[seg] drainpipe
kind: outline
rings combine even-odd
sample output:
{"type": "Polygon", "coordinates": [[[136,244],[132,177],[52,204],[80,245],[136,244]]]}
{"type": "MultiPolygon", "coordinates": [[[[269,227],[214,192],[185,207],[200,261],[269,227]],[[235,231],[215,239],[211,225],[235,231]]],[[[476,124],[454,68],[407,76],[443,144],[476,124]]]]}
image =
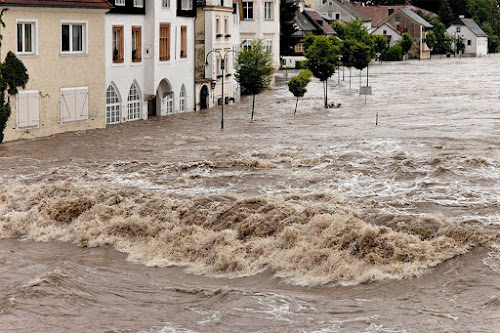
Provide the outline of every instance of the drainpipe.
{"type": "MultiPolygon", "coordinates": [[[[194,18],[193,19],[193,39],[194,43],[193,64],[193,88],[194,96],[193,94],[194,103],[194,107],[193,111],[196,112],[197,101],[196,80],[196,27],[197,9],[196,9],[194,18]]],[[[195,1],[193,0],[193,6],[195,6],[195,1]]]]}

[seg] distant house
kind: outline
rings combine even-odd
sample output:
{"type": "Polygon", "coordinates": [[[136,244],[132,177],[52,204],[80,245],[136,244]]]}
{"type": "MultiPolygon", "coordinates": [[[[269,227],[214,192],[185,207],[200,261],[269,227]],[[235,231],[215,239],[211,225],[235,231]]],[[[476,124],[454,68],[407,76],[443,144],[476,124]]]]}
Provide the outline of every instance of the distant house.
{"type": "Polygon", "coordinates": [[[383,23],[377,28],[371,32],[371,34],[376,35],[382,35],[387,38],[388,46],[390,47],[395,45],[402,37],[402,35],[400,31],[399,31],[394,27],[388,23],[383,23]]]}
{"type": "Polygon", "coordinates": [[[355,8],[362,13],[371,20],[371,27],[370,31],[372,31],[379,27],[386,19],[396,11],[403,8],[409,9],[415,12],[421,12],[427,16],[437,19],[438,15],[434,13],[418,7],[410,5],[408,2],[406,5],[382,6],[379,5],[375,6],[363,6],[359,4],[355,8]]]}
{"type": "Polygon", "coordinates": [[[427,33],[429,31],[433,28],[432,24],[427,21],[410,9],[406,8],[401,8],[394,12],[381,23],[382,24],[386,23],[394,27],[401,33],[407,33],[413,38],[413,45],[408,54],[411,58],[424,59],[430,59],[430,49],[425,42],[427,33]]]}
{"type": "Polygon", "coordinates": [[[316,0],[312,2],[312,7],[316,9],[326,17],[330,21],[339,21],[345,23],[349,23],[356,20],[363,22],[363,25],[370,31],[372,25],[371,23],[371,19],[358,10],[355,5],[351,4],[350,0],[316,0]]]}
{"type": "Polygon", "coordinates": [[[292,56],[285,56],[282,60],[282,67],[291,68],[295,67],[296,61],[301,61],[306,60],[304,56],[304,47],[303,45],[304,37],[308,34],[327,36],[337,35],[335,31],[323,17],[319,11],[309,8],[304,8],[302,1],[299,5],[299,9],[294,19],[294,24],[296,31],[292,36],[296,38],[298,42],[294,47],[294,51],[292,56]]]}
{"type": "MultiPolygon", "coordinates": [[[[460,16],[458,19],[452,22],[450,27],[446,30],[447,34],[453,37],[454,41],[459,37],[461,37],[465,45],[465,49],[464,54],[470,55],[478,57],[486,56],[488,53],[488,36],[479,26],[473,19],[469,18],[464,18],[464,16],[460,16]]],[[[455,48],[455,44],[453,43],[453,48],[455,48]]]]}

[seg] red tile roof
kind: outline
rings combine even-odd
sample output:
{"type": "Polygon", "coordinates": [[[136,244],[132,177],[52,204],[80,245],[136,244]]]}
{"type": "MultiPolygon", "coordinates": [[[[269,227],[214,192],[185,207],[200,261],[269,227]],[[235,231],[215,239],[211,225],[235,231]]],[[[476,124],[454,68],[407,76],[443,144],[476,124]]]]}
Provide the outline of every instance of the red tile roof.
{"type": "Polygon", "coordinates": [[[425,14],[431,17],[438,17],[435,13],[410,5],[381,6],[362,6],[358,5],[357,9],[372,20],[371,24],[374,28],[379,26],[389,15],[389,9],[393,9],[395,13],[395,11],[402,8],[406,8],[410,9],[414,11],[421,11],[425,14]]]}
{"type": "Polygon", "coordinates": [[[84,8],[110,8],[114,6],[105,0],[0,0],[0,6],[10,6],[33,7],[61,7],[84,8]]]}

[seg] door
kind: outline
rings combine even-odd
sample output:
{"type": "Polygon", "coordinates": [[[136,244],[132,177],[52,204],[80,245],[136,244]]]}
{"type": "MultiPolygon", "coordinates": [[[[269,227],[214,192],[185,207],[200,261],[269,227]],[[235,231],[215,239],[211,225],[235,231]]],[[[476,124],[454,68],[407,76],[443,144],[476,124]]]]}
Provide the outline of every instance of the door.
{"type": "Polygon", "coordinates": [[[208,87],[205,85],[203,85],[200,92],[200,109],[204,109],[208,108],[209,98],[209,94],[208,87]]]}

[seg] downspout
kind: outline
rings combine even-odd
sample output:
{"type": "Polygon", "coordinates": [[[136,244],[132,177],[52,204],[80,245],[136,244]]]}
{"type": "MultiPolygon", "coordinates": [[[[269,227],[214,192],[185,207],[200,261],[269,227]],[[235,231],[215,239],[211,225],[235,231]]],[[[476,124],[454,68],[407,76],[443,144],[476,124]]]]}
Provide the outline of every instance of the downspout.
{"type": "MultiPolygon", "coordinates": [[[[194,103],[194,107],[193,111],[196,112],[197,101],[196,80],[196,25],[197,13],[197,9],[196,7],[195,14],[195,15],[193,19],[193,39],[194,43],[193,64],[193,88],[194,96],[193,94],[194,103]]],[[[193,7],[197,3],[193,0],[193,7]]]]}

